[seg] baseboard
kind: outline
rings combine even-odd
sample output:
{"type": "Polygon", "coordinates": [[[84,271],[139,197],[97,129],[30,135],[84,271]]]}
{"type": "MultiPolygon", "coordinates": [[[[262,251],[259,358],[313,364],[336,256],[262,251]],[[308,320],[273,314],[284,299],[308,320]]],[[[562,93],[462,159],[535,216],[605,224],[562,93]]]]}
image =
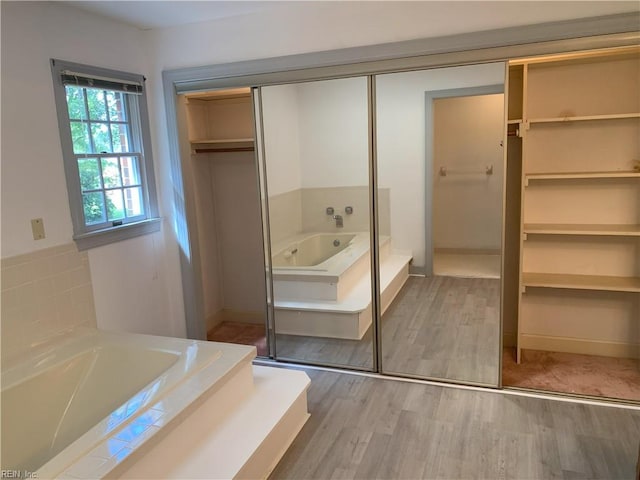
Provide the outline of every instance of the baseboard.
{"type": "Polygon", "coordinates": [[[636,359],[640,358],[640,344],[636,344],[617,342],[610,342],[580,339],[561,337],[556,337],[537,335],[522,334],[520,337],[520,348],[525,349],[561,352],[623,358],[632,358],[636,359]]]}
{"type": "Polygon", "coordinates": [[[503,332],[503,347],[507,347],[509,348],[516,347],[517,345],[517,334],[514,332],[503,332]]]}
{"type": "Polygon", "coordinates": [[[216,326],[223,322],[245,323],[249,324],[264,325],[266,312],[244,311],[233,310],[227,309],[223,309],[216,313],[213,320],[213,325],[216,326]]]}
{"type": "Polygon", "coordinates": [[[410,264],[409,267],[409,275],[426,276],[427,276],[427,268],[424,266],[414,266],[410,264]]]}

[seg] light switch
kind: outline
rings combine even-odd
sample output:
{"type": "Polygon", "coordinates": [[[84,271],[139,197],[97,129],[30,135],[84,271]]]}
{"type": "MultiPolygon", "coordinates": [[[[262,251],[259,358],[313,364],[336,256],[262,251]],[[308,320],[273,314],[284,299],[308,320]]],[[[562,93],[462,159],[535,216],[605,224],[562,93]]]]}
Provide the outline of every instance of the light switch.
{"type": "Polygon", "coordinates": [[[34,240],[38,240],[46,238],[45,237],[45,233],[43,220],[42,218],[38,218],[36,219],[32,219],[31,222],[33,237],[34,240]]]}

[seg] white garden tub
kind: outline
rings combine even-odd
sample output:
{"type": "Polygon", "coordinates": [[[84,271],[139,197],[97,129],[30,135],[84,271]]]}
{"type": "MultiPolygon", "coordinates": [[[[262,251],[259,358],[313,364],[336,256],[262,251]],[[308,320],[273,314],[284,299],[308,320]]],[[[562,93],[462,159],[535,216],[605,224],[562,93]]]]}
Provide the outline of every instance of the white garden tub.
{"type": "MultiPolygon", "coordinates": [[[[282,242],[274,249],[275,253],[272,258],[272,267],[275,298],[279,300],[319,300],[340,301],[363,276],[370,276],[370,232],[354,232],[352,233],[311,233],[301,234],[282,242]]],[[[390,236],[380,236],[380,256],[381,260],[388,255],[390,247],[390,236]]]]}
{"type": "Polygon", "coordinates": [[[94,330],[84,330],[71,333],[65,340],[51,344],[25,359],[2,367],[2,472],[19,472],[21,477],[34,476],[41,478],[94,478],[106,474],[136,452],[141,445],[159,432],[161,428],[191,405],[197,398],[234,373],[240,362],[249,360],[255,356],[255,348],[243,346],[141,335],[105,333],[94,330]]]}

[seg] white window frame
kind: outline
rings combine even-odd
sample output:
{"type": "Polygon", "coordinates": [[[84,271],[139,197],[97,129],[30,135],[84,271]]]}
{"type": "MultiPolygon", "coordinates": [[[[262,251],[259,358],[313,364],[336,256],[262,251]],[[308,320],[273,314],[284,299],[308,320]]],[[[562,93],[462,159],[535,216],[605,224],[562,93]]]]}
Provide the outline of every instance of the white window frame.
{"type": "MultiPolygon", "coordinates": [[[[159,231],[161,222],[159,217],[151,148],[151,142],[145,83],[145,78],[141,75],[74,63],[56,59],[51,59],[54,92],[71,216],[74,230],[73,238],[79,250],[84,250],[159,231]],[[83,206],[83,196],[78,166],[79,154],[74,151],[65,85],[70,85],[69,76],[76,76],[80,88],[94,83],[102,90],[118,90],[117,84],[126,89],[130,87],[136,94],[127,94],[127,121],[131,128],[130,134],[135,152],[130,155],[119,153],[88,153],[82,157],[99,159],[103,157],[122,157],[135,156],[138,160],[144,212],[140,216],[111,221],[107,220],[97,225],[86,224],[83,206]]],[[[107,187],[101,183],[100,191],[106,191],[107,187]]],[[[125,191],[121,188],[123,196],[125,191]]]]}

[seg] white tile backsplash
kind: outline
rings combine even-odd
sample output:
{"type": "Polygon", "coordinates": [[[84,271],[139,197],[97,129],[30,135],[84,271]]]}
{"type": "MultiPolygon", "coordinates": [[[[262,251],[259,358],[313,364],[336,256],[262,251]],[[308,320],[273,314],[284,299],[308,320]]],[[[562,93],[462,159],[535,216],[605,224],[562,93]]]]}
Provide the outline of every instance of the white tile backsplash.
{"type": "MultiPolygon", "coordinates": [[[[309,232],[366,232],[370,230],[369,221],[369,186],[349,186],[347,187],[304,188],[269,197],[269,205],[271,236],[272,245],[300,233],[309,232]],[[336,214],[343,215],[343,228],[336,227],[336,222],[332,217],[326,214],[326,207],[333,207],[336,214]],[[348,205],[354,209],[352,214],[346,214],[345,209],[348,205]]],[[[378,193],[379,218],[380,234],[385,235],[390,235],[390,193],[388,188],[379,188],[378,193]]]]}
{"type": "Polygon", "coordinates": [[[2,354],[3,360],[18,354],[32,346],[48,340],[63,333],[70,328],[81,325],[96,328],[96,318],[88,256],[86,252],[78,252],[74,244],[67,244],[13,257],[3,258],[1,262],[1,304],[2,354]]]}
{"type": "Polygon", "coordinates": [[[271,241],[274,244],[302,232],[302,189],[297,189],[292,191],[276,195],[269,197],[269,221],[271,241]]]}

